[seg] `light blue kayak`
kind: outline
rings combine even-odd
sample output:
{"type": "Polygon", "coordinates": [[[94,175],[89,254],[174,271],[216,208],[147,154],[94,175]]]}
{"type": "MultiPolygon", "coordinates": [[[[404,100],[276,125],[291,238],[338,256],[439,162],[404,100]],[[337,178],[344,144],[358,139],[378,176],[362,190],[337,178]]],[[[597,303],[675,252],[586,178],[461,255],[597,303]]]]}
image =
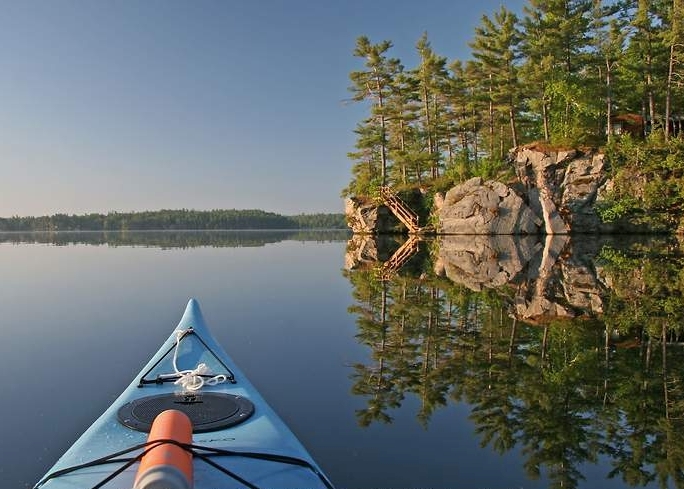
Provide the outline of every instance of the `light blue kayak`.
{"type": "Polygon", "coordinates": [[[212,336],[205,323],[196,300],[191,299],[177,328],[123,393],[83,434],[34,487],[43,489],[105,488],[114,489],[133,488],[141,454],[151,448],[146,443],[150,426],[158,414],[169,409],[184,412],[193,424],[192,444],[181,447],[193,453],[194,489],[249,488],[313,489],[333,487],[301,443],[255,389],[212,336]]]}

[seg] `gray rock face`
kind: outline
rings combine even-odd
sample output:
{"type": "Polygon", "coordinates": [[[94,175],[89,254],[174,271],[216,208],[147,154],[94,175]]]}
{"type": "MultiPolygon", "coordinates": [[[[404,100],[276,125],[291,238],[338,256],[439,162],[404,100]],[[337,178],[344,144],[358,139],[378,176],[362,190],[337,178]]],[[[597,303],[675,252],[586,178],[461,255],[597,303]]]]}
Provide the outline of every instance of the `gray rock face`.
{"type": "Polygon", "coordinates": [[[345,255],[345,270],[352,270],[368,265],[373,266],[378,262],[379,258],[376,240],[367,234],[356,234],[356,232],[348,242],[345,255]]]}
{"type": "Polygon", "coordinates": [[[594,209],[602,187],[607,184],[607,175],[605,167],[604,155],[592,150],[582,152],[578,150],[554,151],[532,147],[522,147],[514,150],[511,155],[518,177],[525,188],[529,206],[543,219],[544,225],[543,229],[546,234],[566,234],[570,232],[588,233],[609,232],[611,228],[603,224],[594,209]]]}
{"type": "Polygon", "coordinates": [[[438,230],[439,234],[469,234],[473,235],[502,234],[538,234],[541,222],[539,218],[513,189],[502,183],[493,181],[484,181],[477,176],[449,190],[444,197],[439,196],[435,199],[439,221],[438,230]]]}
{"type": "Polygon", "coordinates": [[[590,149],[584,152],[577,150],[548,150],[530,146],[517,148],[510,154],[522,189],[521,194],[516,193],[512,188],[502,183],[474,178],[449,190],[446,195],[435,199],[435,213],[439,219],[438,232],[446,234],[532,234],[541,233],[549,235],[576,233],[612,232],[612,226],[602,222],[595,210],[595,206],[609,185],[604,155],[590,149]]]}
{"type": "MultiPolygon", "coordinates": [[[[511,159],[519,181],[512,187],[500,182],[483,180],[476,177],[452,188],[445,194],[435,194],[432,212],[437,219],[435,230],[438,234],[473,235],[537,234],[558,235],[574,233],[609,233],[618,230],[614,225],[603,223],[595,210],[596,204],[600,201],[612,183],[608,180],[604,155],[594,150],[553,150],[531,145],[517,148],[511,152],[511,159]]],[[[348,224],[355,233],[366,234],[396,231],[397,221],[385,207],[372,202],[364,203],[354,199],[348,199],[345,210],[348,224]]]]}
{"type": "Polygon", "coordinates": [[[438,253],[434,265],[434,270],[437,275],[445,276],[455,283],[461,284],[475,291],[480,291],[486,288],[496,288],[511,282],[523,269],[537,250],[537,239],[532,236],[517,238],[510,236],[503,235],[499,236],[444,236],[439,238],[437,242],[438,253]]]}
{"type": "Polygon", "coordinates": [[[370,234],[376,232],[376,228],[378,219],[378,206],[374,204],[364,204],[356,199],[346,199],[345,204],[345,213],[347,224],[355,234],[370,234]]]}
{"type": "Polygon", "coordinates": [[[347,224],[355,234],[364,234],[387,233],[392,232],[397,225],[398,221],[385,206],[379,206],[374,202],[363,202],[357,199],[350,198],[345,201],[345,213],[347,224]]]}
{"type": "Polygon", "coordinates": [[[534,236],[443,236],[437,239],[437,252],[434,268],[435,273],[477,292],[487,288],[497,289],[507,284],[514,292],[510,306],[512,316],[527,322],[543,324],[559,318],[571,318],[597,315],[603,312],[606,287],[591,264],[585,261],[585,256],[594,256],[599,250],[593,250],[585,255],[580,246],[573,246],[570,235],[547,235],[541,242],[534,236]]]}

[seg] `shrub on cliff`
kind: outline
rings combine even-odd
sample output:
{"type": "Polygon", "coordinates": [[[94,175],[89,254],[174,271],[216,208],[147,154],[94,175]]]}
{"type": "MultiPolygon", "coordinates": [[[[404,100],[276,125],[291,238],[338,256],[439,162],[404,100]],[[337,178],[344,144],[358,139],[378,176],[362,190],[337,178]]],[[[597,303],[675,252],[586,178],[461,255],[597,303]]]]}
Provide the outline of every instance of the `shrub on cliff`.
{"type": "Polygon", "coordinates": [[[606,148],[606,157],[610,166],[610,177],[613,183],[612,188],[607,192],[598,208],[599,214],[606,223],[621,220],[649,224],[653,230],[675,230],[684,212],[684,140],[677,138],[664,139],[663,134],[657,131],[641,142],[628,136],[624,136],[608,144],[606,148]]]}

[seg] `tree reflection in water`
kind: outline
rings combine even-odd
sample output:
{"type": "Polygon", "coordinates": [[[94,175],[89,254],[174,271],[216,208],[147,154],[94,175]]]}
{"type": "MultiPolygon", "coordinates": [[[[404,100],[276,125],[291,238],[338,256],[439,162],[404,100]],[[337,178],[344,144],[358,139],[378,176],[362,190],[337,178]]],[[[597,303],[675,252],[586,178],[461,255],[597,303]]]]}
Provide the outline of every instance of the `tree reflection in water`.
{"type": "Polygon", "coordinates": [[[549,237],[544,241],[504,236],[445,237],[421,243],[420,251],[392,276],[376,257],[392,255],[368,238],[356,236],[349,242],[346,275],[352,284],[355,303],[349,311],[357,316],[358,341],[371,349],[371,363],[353,365],[353,393],[367,398],[366,407],[356,413],[361,425],[392,422],[391,410],[400,407],[407,394],[417,396],[422,403],[416,418],[427,427],[433,412],[449,402],[468,403],[481,443],[501,453],[521,446],[528,475],[535,478],[543,470],[556,487],[576,487],[583,478],[580,467],[587,462],[608,461],[607,477],[619,477],[632,487],[654,483],[684,487],[684,350],[684,259],[678,242],[663,238],[645,243],[623,237],[602,241],[581,237],[549,237]]]}

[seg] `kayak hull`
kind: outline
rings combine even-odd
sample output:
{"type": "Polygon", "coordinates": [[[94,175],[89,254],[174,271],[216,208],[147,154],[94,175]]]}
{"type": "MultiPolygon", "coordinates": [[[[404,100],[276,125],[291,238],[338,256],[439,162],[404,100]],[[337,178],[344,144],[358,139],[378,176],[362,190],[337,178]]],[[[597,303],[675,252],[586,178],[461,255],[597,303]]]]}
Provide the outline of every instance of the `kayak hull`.
{"type": "MultiPolygon", "coordinates": [[[[179,406],[183,407],[183,396],[189,396],[193,402],[203,396],[245,399],[251,405],[252,413],[242,415],[247,418],[236,422],[227,427],[193,433],[193,444],[208,448],[242,452],[255,452],[296,458],[308,463],[311,467],[238,456],[215,456],[213,461],[257,487],[270,488],[322,488],[331,486],[302,444],[262,397],[209,332],[197,302],[191,298],[176,329],[126,389],[54,465],[47,475],[89,462],[146,443],[147,432],[124,425],[121,412],[126,412],[122,407],[144,401],[153,396],[177,396],[181,400],[179,406]],[[180,370],[193,369],[203,362],[212,374],[225,374],[229,380],[215,385],[205,385],[197,391],[189,392],[170,381],[156,382],[165,375],[174,373],[176,368],[180,370]],[[236,383],[230,382],[231,375],[236,383]]],[[[108,464],[84,468],[38,483],[36,487],[55,489],[94,487],[123,463],[108,464]]],[[[247,487],[208,464],[196,458],[193,463],[195,489],[239,488],[247,487]]],[[[138,464],[134,463],[102,487],[119,489],[133,487],[138,464]]],[[[219,413],[218,418],[226,417],[219,413]]]]}

